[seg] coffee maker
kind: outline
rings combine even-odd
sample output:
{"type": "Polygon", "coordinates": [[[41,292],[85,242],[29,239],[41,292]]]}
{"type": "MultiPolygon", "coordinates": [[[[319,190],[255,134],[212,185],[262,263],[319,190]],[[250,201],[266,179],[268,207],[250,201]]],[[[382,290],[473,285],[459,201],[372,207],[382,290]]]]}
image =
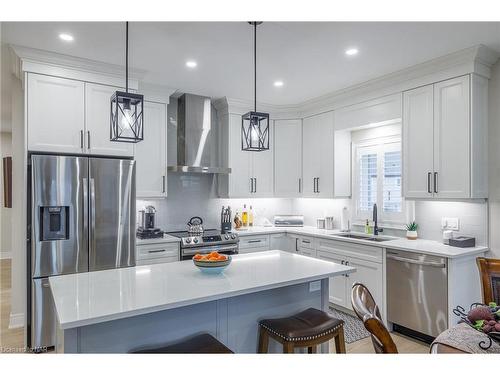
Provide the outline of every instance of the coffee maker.
{"type": "Polygon", "coordinates": [[[137,231],[137,237],[141,239],[162,238],[164,232],[159,229],[155,227],[155,219],[156,211],[155,207],[150,205],[139,211],[140,215],[140,225],[137,231]]]}

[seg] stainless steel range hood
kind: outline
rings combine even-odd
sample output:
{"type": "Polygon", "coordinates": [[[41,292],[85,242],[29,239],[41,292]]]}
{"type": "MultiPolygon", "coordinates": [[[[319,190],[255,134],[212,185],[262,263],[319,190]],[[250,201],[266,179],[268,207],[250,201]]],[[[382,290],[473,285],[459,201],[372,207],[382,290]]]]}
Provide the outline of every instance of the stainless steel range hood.
{"type": "Polygon", "coordinates": [[[177,164],[172,166],[168,166],[167,171],[193,173],[217,173],[226,174],[231,172],[230,168],[220,166],[218,128],[212,118],[212,107],[210,98],[191,94],[184,94],[178,98],[177,117],[177,164]]]}

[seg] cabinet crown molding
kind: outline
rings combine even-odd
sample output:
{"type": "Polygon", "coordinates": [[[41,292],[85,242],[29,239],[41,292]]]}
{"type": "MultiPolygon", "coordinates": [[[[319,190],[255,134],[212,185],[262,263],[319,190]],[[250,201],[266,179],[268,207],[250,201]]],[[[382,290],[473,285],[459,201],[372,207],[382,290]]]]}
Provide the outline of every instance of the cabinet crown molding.
{"type": "MultiPolygon", "coordinates": [[[[123,87],[125,86],[125,67],[120,65],[110,64],[48,51],[15,45],[9,45],[13,58],[13,72],[19,79],[23,79],[22,72],[29,72],[43,74],[101,84],[123,87]]],[[[129,88],[137,90],[139,81],[146,75],[146,70],[132,69],[129,68],[129,88]]]]}

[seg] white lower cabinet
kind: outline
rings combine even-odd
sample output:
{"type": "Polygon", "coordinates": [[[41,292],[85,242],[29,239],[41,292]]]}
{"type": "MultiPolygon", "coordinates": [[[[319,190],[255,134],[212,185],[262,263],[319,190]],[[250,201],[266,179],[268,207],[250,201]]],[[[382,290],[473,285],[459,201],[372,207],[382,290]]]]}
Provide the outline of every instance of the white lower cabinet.
{"type": "Polygon", "coordinates": [[[279,250],[289,252],[291,252],[295,251],[295,250],[293,242],[289,236],[288,237],[286,233],[278,233],[274,234],[270,234],[270,249],[273,250],[279,250]]]}
{"type": "Polygon", "coordinates": [[[318,258],[340,264],[344,264],[356,268],[355,272],[344,276],[336,277],[330,279],[330,302],[341,307],[352,310],[351,301],[351,293],[352,285],[356,283],[362,283],[369,289],[382,311],[382,316],[385,317],[385,312],[383,294],[383,249],[378,247],[366,245],[350,243],[341,241],[318,239],[317,244],[317,254],[318,258]]]}
{"type": "Polygon", "coordinates": [[[179,261],[180,257],[180,253],[179,244],[176,242],[171,243],[138,244],[136,247],[136,264],[137,266],[161,263],[168,263],[172,262],[179,261]]]}
{"type": "Polygon", "coordinates": [[[242,254],[264,251],[270,250],[270,235],[252,235],[250,236],[240,236],[239,249],[239,253],[242,254]]]}
{"type": "Polygon", "coordinates": [[[316,242],[314,237],[292,234],[287,235],[290,239],[292,251],[305,256],[316,257],[317,253],[316,248],[316,242]]]}

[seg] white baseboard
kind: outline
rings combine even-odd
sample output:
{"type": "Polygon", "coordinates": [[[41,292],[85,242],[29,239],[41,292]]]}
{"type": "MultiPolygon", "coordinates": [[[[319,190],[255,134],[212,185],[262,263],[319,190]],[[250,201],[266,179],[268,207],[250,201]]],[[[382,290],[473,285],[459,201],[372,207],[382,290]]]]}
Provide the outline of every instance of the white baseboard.
{"type": "Polygon", "coordinates": [[[24,314],[22,313],[12,314],[11,312],[9,322],[9,327],[7,328],[11,329],[24,327],[24,314]]]}
{"type": "Polygon", "coordinates": [[[11,259],[12,257],[12,252],[10,251],[0,251],[0,259],[11,259]]]}

